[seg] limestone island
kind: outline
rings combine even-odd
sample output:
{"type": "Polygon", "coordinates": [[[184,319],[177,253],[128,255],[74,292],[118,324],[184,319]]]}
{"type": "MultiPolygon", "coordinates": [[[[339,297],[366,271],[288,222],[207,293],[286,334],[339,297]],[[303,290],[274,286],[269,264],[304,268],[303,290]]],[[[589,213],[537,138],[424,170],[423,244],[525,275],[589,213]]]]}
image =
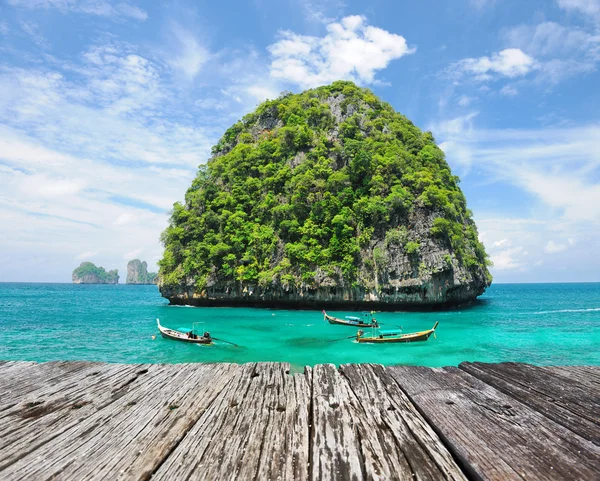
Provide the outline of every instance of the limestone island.
{"type": "Polygon", "coordinates": [[[119,278],[118,271],[117,269],[111,270],[107,272],[103,267],[98,267],[91,262],[82,262],[80,266],[75,269],[72,274],[72,282],[76,284],[118,284],[119,278]]]}
{"type": "Polygon", "coordinates": [[[228,129],[212,150],[212,157],[200,169],[182,203],[175,203],[169,225],[161,237],[165,250],[159,265],[159,290],[172,304],[393,310],[442,307],[470,301],[482,294],[492,281],[486,253],[463,194],[431,132],[423,132],[373,93],[345,80],[297,94],[284,94],[276,100],[263,102],[258,108],[228,129]]]}
{"type": "Polygon", "coordinates": [[[147,270],[147,262],[143,260],[143,262],[138,259],[135,259],[128,262],[127,271],[126,284],[156,284],[157,278],[157,273],[149,272],[147,270]]]}

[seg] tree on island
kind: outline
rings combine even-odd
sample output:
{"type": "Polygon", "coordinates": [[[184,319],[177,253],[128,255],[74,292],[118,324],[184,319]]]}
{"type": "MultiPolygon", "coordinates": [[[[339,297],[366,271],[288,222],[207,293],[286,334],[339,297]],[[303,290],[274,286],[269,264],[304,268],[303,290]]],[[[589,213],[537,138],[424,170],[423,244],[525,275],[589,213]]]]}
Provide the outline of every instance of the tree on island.
{"type": "Polygon", "coordinates": [[[161,293],[175,303],[213,303],[217,300],[248,302],[252,304],[286,302],[296,305],[312,302],[375,302],[393,305],[453,303],[476,298],[491,282],[488,258],[456,177],[430,132],[422,132],[413,123],[369,91],[344,80],[298,94],[288,94],[265,102],[226,131],[212,151],[213,157],[200,170],[185,196],[185,202],[174,205],[169,227],[161,235],[165,248],[159,271],[161,293]]]}
{"type": "Polygon", "coordinates": [[[118,269],[111,270],[107,272],[103,267],[98,267],[91,262],[82,262],[80,266],[75,269],[72,274],[72,282],[78,284],[117,284],[119,280],[118,269]]]}

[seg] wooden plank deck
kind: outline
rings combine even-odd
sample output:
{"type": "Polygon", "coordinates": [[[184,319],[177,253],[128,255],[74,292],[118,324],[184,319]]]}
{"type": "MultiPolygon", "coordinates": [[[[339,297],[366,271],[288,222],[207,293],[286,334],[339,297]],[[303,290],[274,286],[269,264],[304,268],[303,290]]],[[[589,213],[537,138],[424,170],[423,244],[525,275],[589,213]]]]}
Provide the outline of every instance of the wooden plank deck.
{"type": "Polygon", "coordinates": [[[408,366],[352,365],[318,365],[300,374],[291,374],[286,363],[147,365],[127,365],[78,362],[1,362],[0,367],[0,480],[80,480],[84,479],[163,480],[184,479],[301,480],[340,479],[349,480],[576,479],[585,480],[600,479],[600,367],[540,367],[515,363],[490,364],[464,363],[457,367],[434,369],[408,366]]]}

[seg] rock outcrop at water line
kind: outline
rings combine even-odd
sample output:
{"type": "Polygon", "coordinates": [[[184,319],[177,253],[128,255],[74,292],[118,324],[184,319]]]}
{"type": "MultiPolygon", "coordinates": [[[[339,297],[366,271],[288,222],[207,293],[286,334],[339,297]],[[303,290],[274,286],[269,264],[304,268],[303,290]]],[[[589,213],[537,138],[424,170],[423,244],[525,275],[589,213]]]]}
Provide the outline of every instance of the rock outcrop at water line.
{"type": "Polygon", "coordinates": [[[117,269],[111,270],[107,272],[103,267],[98,267],[91,262],[82,262],[80,266],[75,269],[72,274],[72,282],[76,284],[118,284],[119,278],[118,271],[117,269]]]}
{"type": "Polygon", "coordinates": [[[147,270],[147,262],[143,260],[143,262],[138,259],[135,259],[128,262],[127,271],[126,284],[155,284],[157,280],[157,273],[149,272],[147,270]]]}
{"type": "Polygon", "coordinates": [[[491,281],[486,253],[463,195],[431,133],[422,131],[366,89],[342,81],[295,95],[288,94],[264,103],[228,130],[213,149],[213,157],[199,171],[182,204],[175,203],[169,226],[161,237],[166,249],[160,264],[159,283],[161,294],[174,304],[270,306],[298,308],[329,307],[384,309],[443,306],[469,301],[482,294],[491,281]]]}

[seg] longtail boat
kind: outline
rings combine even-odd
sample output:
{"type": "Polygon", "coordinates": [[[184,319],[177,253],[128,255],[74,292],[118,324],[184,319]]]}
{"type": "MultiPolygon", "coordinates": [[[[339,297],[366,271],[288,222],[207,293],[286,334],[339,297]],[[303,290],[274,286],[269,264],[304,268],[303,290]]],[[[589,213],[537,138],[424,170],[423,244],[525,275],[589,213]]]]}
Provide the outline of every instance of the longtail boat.
{"type": "Polygon", "coordinates": [[[346,325],[356,327],[372,327],[376,328],[379,327],[376,319],[373,317],[374,311],[368,312],[366,311],[361,313],[361,317],[352,316],[348,316],[344,319],[337,318],[329,315],[323,309],[324,320],[328,321],[331,324],[335,324],[346,325]]]}
{"type": "Polygon", "coordinates": [[[438,326],[438,322],[436,322],[432,329],[411,333],[403,334],[399,331],[379,331],[378,335],[366,336],[365,337],[363,329],[357,332],[356,341],[360,343],[405,343],[423,341],[427,341],[432,334],[435,334],[435,330],[438,326]]]}
{"type": "Polygon", "coordinates": [[[157,325],[162,337],[169,339],[190,343],[201,344],[211,344],[213,340],[209,332],[204,332],[201,336],[196,333],[195,328],[188,332],[183,332],[167,328],[161,325],[159,319],[157,319],[157,325]]]}

